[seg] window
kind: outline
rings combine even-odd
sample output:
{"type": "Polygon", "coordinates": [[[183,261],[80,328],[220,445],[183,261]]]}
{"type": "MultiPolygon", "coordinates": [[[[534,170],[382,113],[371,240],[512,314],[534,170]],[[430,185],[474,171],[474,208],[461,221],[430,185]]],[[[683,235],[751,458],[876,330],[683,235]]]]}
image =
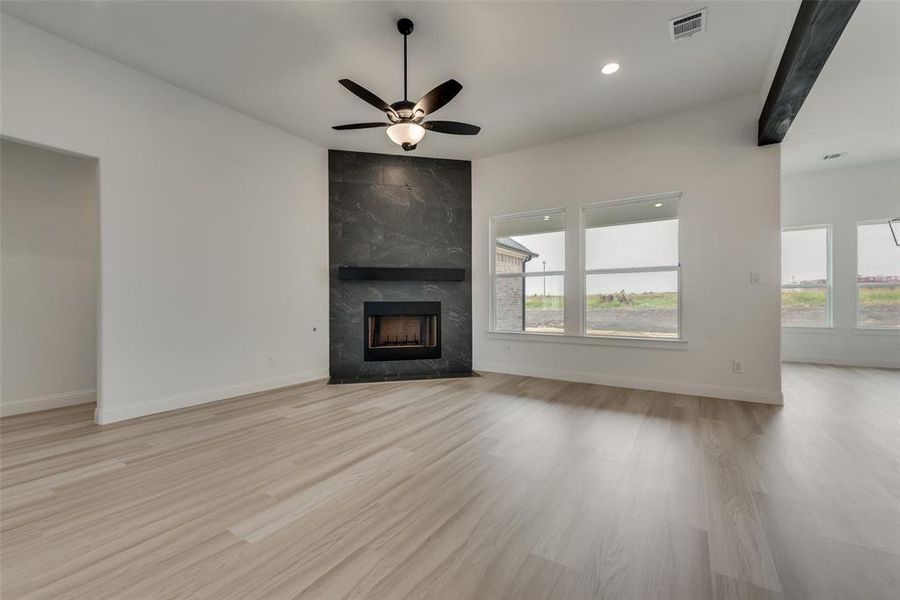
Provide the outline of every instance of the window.
{"type": "Polygon", "coordinates": [[[520,331],[550,333],[564,333],[565,220],[565,213],[562,209],[491,219],[494,251],[492,266],[493,290],[493,329],[499,331],[520,331]]]}
{"type": "Polygon", "coordinates": [[[678,246],[678,194],[591,205],[583,207],[585,284],[584,322],[586,335],[654,338],[680,338],[679,315],[680,268],[678,246]]]}
{"type": "Polygon", "coordinates": [[[887,219],[878,222],[860,223],[857,227],[857,326],[863,328],[900,328],[900,247],[896,246],[887,219]]]}
{"type": "Polygon", "coordinates": [[[830,256],[831,230],[829,226],[812,226],[814,227],[787,228],[782,233],[782,327],[830,327],[832,323],[831,314],[831,297],[830,256]]]}

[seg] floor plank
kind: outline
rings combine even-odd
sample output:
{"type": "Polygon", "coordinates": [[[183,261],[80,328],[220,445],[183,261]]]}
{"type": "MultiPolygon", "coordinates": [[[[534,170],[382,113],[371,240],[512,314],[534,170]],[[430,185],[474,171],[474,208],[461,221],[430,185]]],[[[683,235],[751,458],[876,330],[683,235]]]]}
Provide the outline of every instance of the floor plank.
{"type": "Polygon", "coordinates": [[[785,365],[784,408],[490,373],[476,378],[332,386],[309,384],[100,427],[93,425],[88,405],[0,419],[0,594],[4,598],[148,599],[153,598],[450,598],[460,600],[551,598],[678,599],[891,598],[900,585],[900,456],[898,440],[900,372],[807,365],[785,365]]]}

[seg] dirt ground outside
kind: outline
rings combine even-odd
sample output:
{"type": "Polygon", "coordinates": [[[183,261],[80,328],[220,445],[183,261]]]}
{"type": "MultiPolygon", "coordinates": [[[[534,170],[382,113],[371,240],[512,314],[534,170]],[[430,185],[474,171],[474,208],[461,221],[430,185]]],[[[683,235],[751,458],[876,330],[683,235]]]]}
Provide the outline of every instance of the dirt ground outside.
{"type": "MultiPolygon", "coordinates": [[[[859,316],[858,327],[869,328],[900,328],[900,306],[888,304],[869,304],[863,306],[859,316]]],[[[825,311],[824,307],[784,307],[782,311],[782,325],[786,327],[826,327],[825,311]]]]}
{"type": "MultiPolygon", "coordinates": [[[[617,308],[590,309],[587,313],[587,330],[590,335],[620,335],[644,337],[677,337],[677,310],[667,308],[644,308],[640,309],[616,307],[617,308]]],[[[872,328],[897,328],[900,324],[900,306],[891,304],[868,304],[863,306],[857,326],[872,328]]],[[[812,307],[795,306],[782,308],[782,325],[786,327],[822,327],[827,326],[824,307],[812,307]]],[[[564,332],[563,309],[537,309],[529,308],[526,312],[526,331],[560,333],[564,332]]]]}
{"type": "MultiPolygon", "coordinates": [[[[587,311],[587,328],[590,335],[617,335],[647,337],[677,337],[677,310],[667,308],[651,308],[636,310],[632,308],[618,308],[592,309],[587,311]]],[[[526,330],[537,332],[563,332],[563,311],[559,309],[529,309],[526,313],[526,330]]]]}

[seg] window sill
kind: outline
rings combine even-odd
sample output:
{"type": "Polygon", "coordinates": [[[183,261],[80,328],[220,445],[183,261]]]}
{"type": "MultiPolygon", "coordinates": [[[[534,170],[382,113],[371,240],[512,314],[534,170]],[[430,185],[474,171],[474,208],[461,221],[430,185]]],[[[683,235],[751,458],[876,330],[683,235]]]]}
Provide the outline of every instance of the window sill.
{"type": "Polygon", "coordinates": [[[664,349],[673,350],[687,350],[687,340],[670,338],[649,338],[571,335],[558,333],[514,332],[502,331],[486,331],[487,339],[569,344],[595,346],[609,346],[664,349]]]}
{"type": "Polygon", "coordinates": [[[885,335],[889,336],[896,335],[900,335],[900,329],[896,328],[872,328],[854,327],[852,331],[854,335],[885,335]]]}
{"type": "Polygon", "coordinates": [[[796,326],[795,326],[782,326],[782,333],[803,333],[826,334],[833,334],[837,333],[836,327],[828,327],[796,326]]]}

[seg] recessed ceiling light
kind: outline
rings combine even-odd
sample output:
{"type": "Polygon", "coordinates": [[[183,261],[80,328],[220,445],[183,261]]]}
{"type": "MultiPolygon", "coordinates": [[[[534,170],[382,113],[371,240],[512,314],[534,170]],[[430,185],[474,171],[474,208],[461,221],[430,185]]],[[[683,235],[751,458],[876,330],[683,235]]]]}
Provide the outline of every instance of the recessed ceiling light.
{"type": "Polygon", "coordinates": [[[544,215],[543,218],[544,221],[548,221],[550,220],[550,216],[548,215],[544,215]]]}
{"type": "Polygon", "coordinates": [[[605,75],[610,75],[616,72],[620,69],[620,64],[613,62],[606,64],[601,68],[601,72],[605,75]]]}
{"type": "Polygon", "coordinates": [[[655,203],[654,206],[657,207],[661,207],[664,205],[661,203],[655,203]]]}

